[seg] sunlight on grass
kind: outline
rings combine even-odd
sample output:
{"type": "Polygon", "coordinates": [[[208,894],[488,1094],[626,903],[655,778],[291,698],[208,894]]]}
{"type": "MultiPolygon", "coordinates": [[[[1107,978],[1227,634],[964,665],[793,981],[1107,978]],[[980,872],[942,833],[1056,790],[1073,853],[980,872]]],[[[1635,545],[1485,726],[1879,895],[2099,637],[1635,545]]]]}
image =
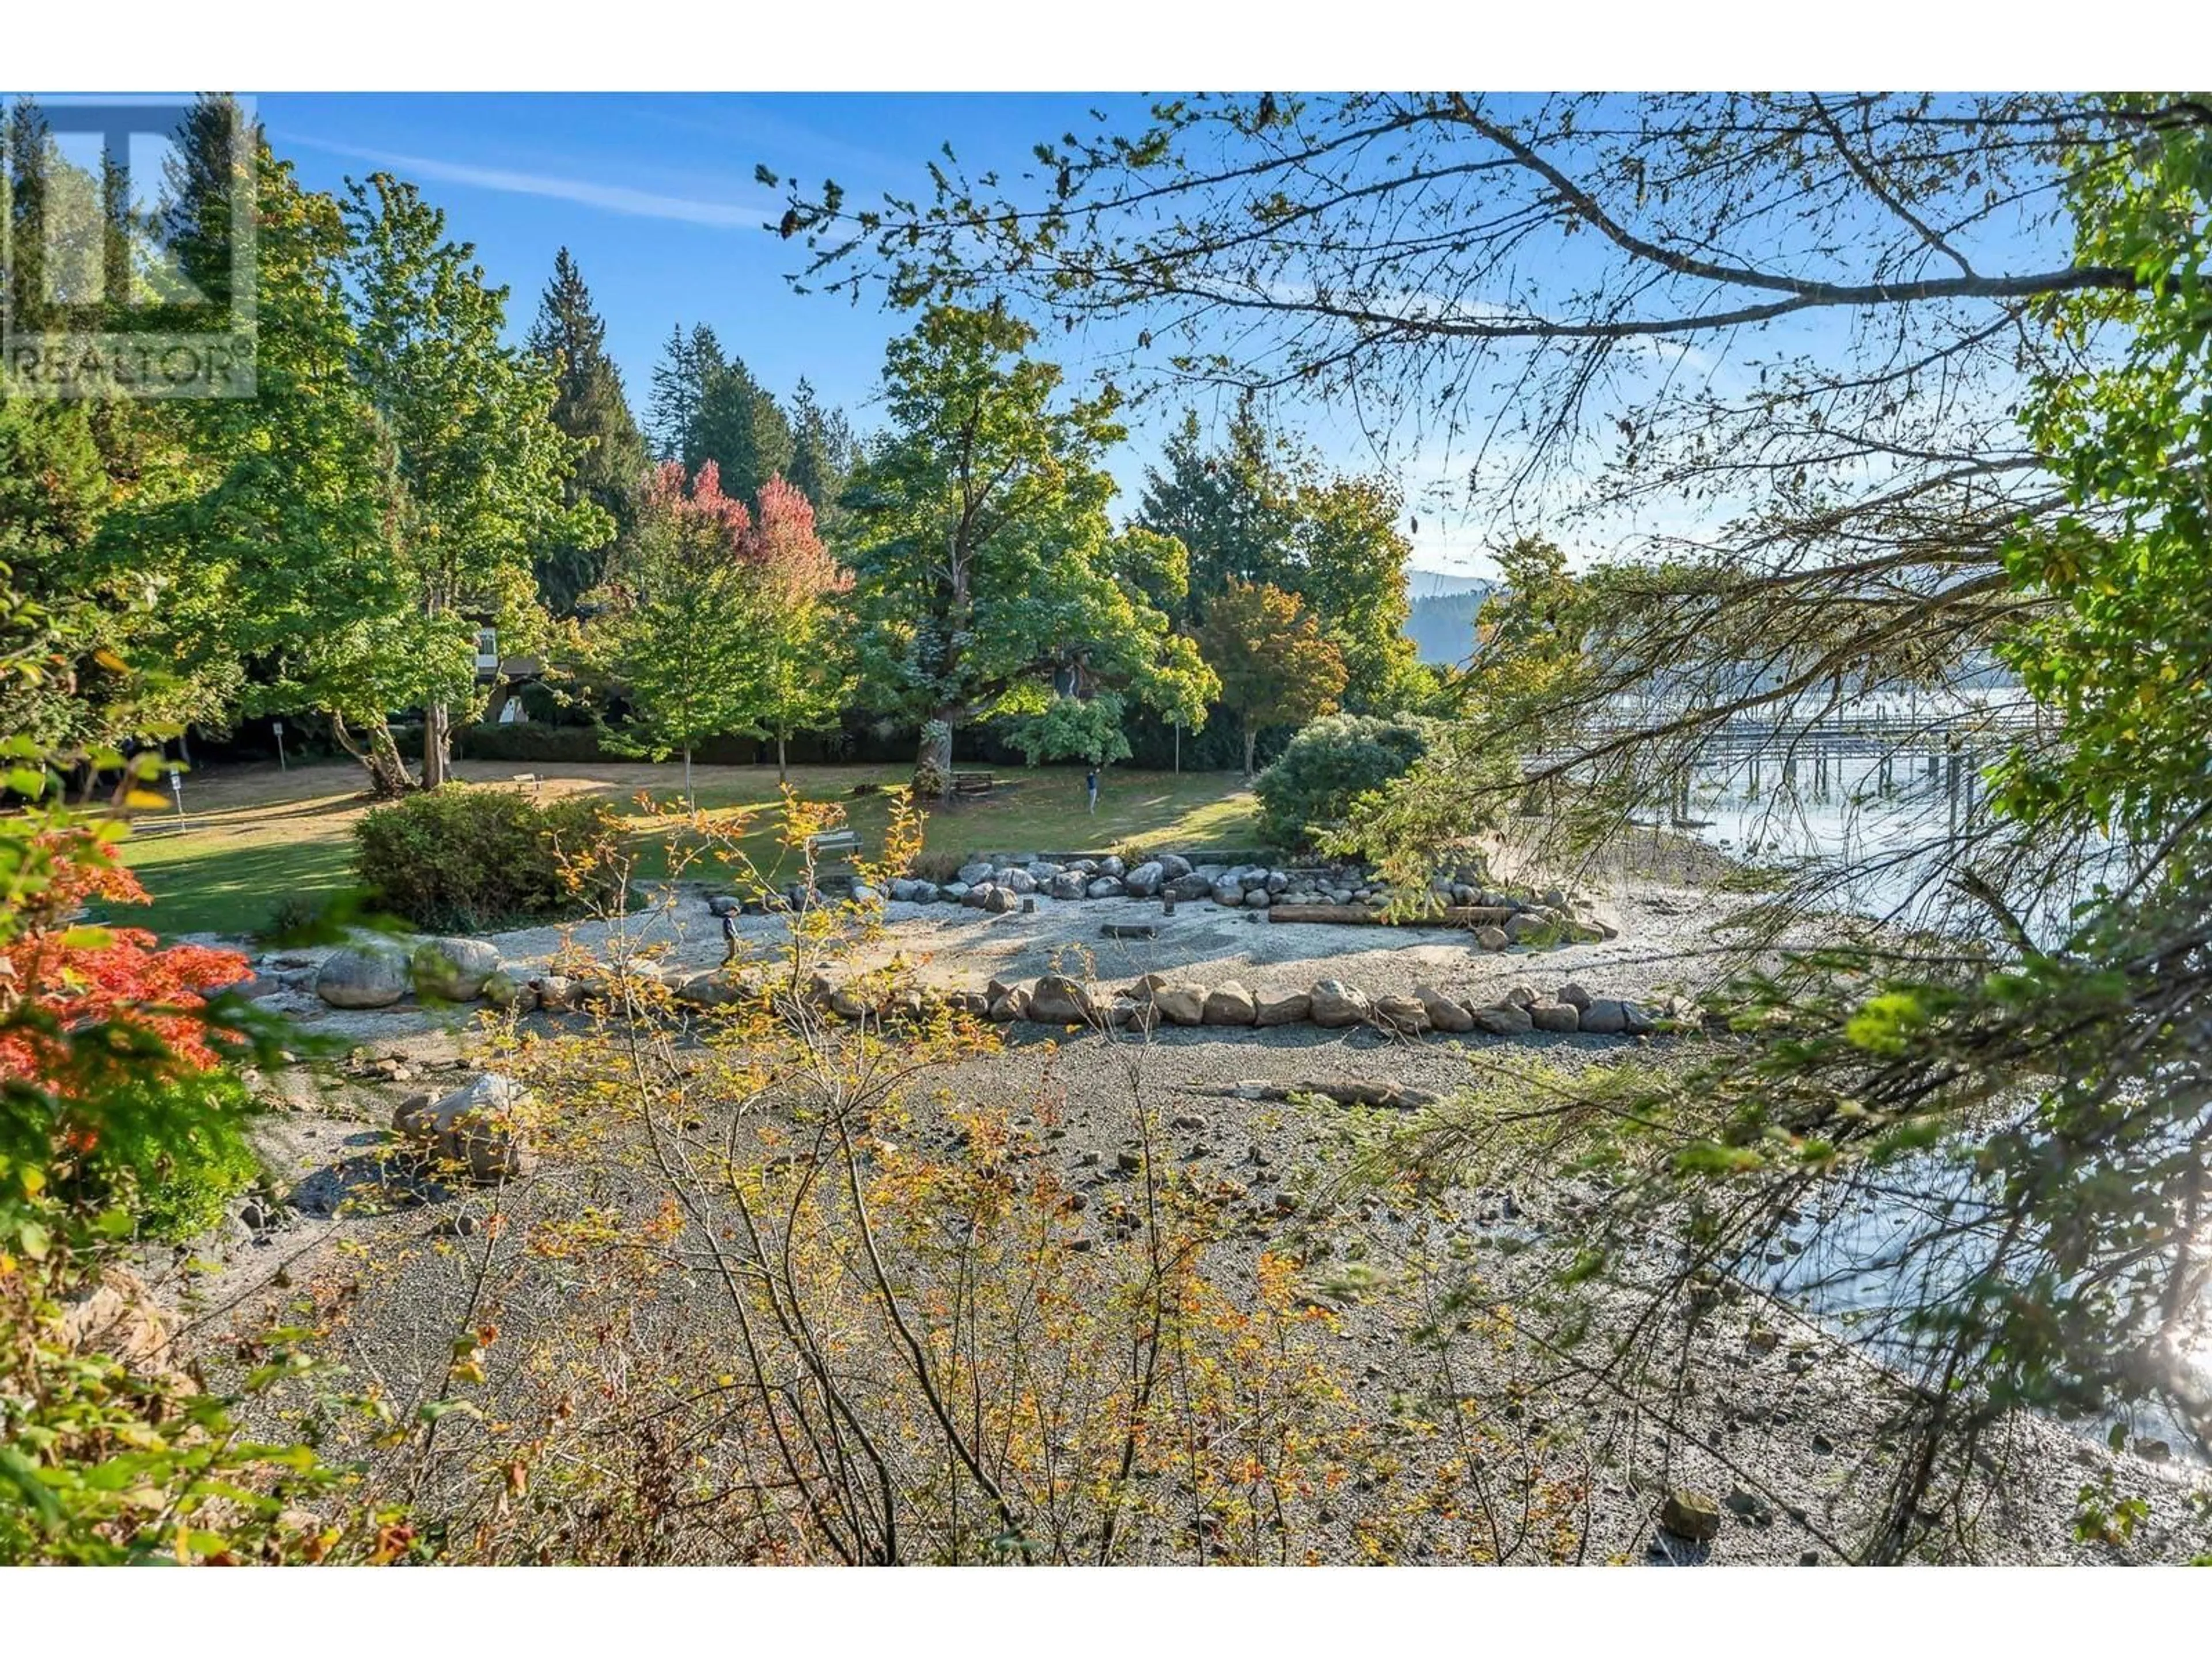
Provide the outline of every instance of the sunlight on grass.
{"type": "MultiPolygon", "coordinates": [[[[354,822],[374,804],[355,792],[359,775],[348,767],[322,766],[280,773],[268,768],[206,774],[186,783],[186,820],[148,819],[125,845],[126,859],[155,897],[154,906],[109,918],[168,933],[246,933],[261,925],[281,897],[331,897],[350,886],[354,822]]],[[[1073,852],[1176,845],[1249,846],[1256,839],[1255,802],[1233,774],[1107,772],[1096,816],[1086,811],[1080,768],[1002,770],[1000,790],[980,800],[945,805],[929,814],[924,845],[933,853],[1073,852]]],[[[617,801],[638,834],[639,879],[659,879],[668,872],[663,838],[630,804],[641,788],[660,805],[681,804],[680,768],[641,765],[563,768],[539,774],[546,796],[589,793],[617,801]]],[[[773,771],[762,768],[698,768],[695,775],[697,805],[717,820],[750,819],[741,839],[744,851],[770,876],[787,875],[786,854],[776,840],[782,805],[773,771]]],[[[900,785],[905,768],[842,766],[793,769],[793,784],[806,798],[836,801],[866,848],[878,844],[889,814],[889,795],[852,793],[857,784],[900,785]]],[[[465,763],[462,775],[477,787],[517,787],[511,767],[465,763]]]]}

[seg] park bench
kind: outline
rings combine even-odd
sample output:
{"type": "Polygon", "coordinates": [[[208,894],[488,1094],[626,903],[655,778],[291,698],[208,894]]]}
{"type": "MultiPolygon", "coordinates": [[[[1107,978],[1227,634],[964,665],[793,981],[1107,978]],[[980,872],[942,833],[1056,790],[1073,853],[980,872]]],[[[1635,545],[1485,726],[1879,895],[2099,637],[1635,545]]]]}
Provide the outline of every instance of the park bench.
{"type": "Polygon", "coordinates": [[[519,789],[526,787],[533,798],[541,793],[542,780],[539,775],[526,773],[514,775],[509,781],[519,789]]]}
{"type": "Polygon", "coordinates": [[[851,883],[855,874],[851,860],[858,857],[861,848],[857,834],[850,830],[837,830],[809,836],[806,846],[814,860],[815,879],[817,888],[827,882],[851,883]]]}
{"type": "Polygon", "coordinates": [[[956,771],[951,775],[951,793],[957,798],[973,799],[988,795],[995,790],[999,781],[995,773],[975,771],[956,771]]]}

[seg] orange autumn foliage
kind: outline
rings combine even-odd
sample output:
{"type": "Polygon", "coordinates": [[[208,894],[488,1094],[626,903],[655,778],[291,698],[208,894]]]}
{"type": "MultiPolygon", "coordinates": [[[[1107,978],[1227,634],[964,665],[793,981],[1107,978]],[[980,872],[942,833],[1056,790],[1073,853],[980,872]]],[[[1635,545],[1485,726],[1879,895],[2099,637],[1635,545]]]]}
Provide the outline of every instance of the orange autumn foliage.
{"type": "Polygon", "coordinates": [[[171,1066],[198,1071],[213,1069],[220,1060],[205,1011],[207,995],[249,976],[249,963],[240,953],[190,945],[163,945],[143,928],[82,927],[73,921],[88,901],[144,904],[151,900],[137,878],[118,860],[113,846],[81,830],[68,830],[40,837],[48,877],[40,890],[23,896],[15,933],[0,945],[0,1078],[70,1093],[78,1040],[88,1031],[106,1030],[112,1043],[141,1036],[158,1043],[171,1066]]]}

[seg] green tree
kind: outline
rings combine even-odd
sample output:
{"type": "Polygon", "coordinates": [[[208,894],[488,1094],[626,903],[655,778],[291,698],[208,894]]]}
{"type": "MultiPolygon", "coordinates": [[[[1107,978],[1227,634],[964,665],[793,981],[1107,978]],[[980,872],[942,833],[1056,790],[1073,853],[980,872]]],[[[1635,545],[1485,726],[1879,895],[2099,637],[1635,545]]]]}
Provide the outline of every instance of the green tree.
{"type": "MultiPolygon", "coordinates": [[[[386,428],[357,380],[358,340],[343,280],[349,243],[337,203],[305,189],[256,134],[245,160],[257,204],[255,397],[180,400],[161,405],[131,492],[104,520],[95,551],[108,590],[136,589],[147,597],[147,623],[126,655],[171,716],[219,723],[237,714],[320,713],[380,790],[404,787],[408,775],[387,727],[387,713],[407,705],[416,685],[404,620],[412,601],[404,571],[391,556],[399,489],[386,428]]],[[[209,189],[203,206],[227,216],[224,192],[209,189]]]]}
{"type": "Polygon", "coordinates": [[[1189,411],[1164,447],[1161,465],[1148,470],[1135,520],[1157,532],[1173,537],[1189,550],[1188,584],[1174,613],[1177,624],[1188,627],[1232,581],[1287,586],[1296,530],[1296,483],[1287,472],[1285,455],[1249,404],[1238,408],[1219,450],[1207,450],[1195,412],[1189,411]]]}
{"type": "Polygon", "coordinates": [[[452,719],[477,696],[474,644],[480,623],[500,628],[503,650],[527,649],[545,633],[531,570],[532,550],[560,540],[581,548],[603,544],[614,532],[609,516],[591,501],[566,499],[581,446],[552,422],[558,390],[553,374],[535,355],[503,343],[507,289],[487,285],[471,246],[447,240],[445,218],[411,185],[380,173],[349,186],[350,269],[360,381],[392,438],[400,490],[391,549],[413,599],[406,618],[392,618],[384,639],[405,652],[413,702],[426,712],[422,784],[433,787],[446,780],[452,719]]]}
{"type": "Polygon", "coordinates": [[[76,752],[93,743],[113,742],[129,731],[127,686],[121,663],[126,611],[101,603],[104,576],[91,566],[94,539],[108,506],[110,492],[86,406],[80,403],[14,398],[0,401],[0,559],[17,600],[36,606],[54,645],[66,644],[36,677],[0,682],[0,730],[37,739],[49,751],[76,752]]]}
{"type": "Polygon", "coordinates": [[[1121,435],[1112,396],[1060,403],[1060,369],[1026,356],[1034,333],[1002,313],[939,307],[890,346],[884,378],[890,428],[848,489],[859,667],[875,705],[922,726],[916,788],[927,795],[948,790],[954,733],[978,718],[1008,715],[1033,759],[1067,752],[1107,761],[1128,752],[1119,729],[1124,690],[1156,706],[1176,705],[1199,719],[1212,678],[1167,617],[1115,575],[1117,556],[1105,509],[1114,488],[1098,458],[1121,435]]]}
{"type": "Polygon", "coordinates": [[[687,801],[691,800],[691,751],[699,740],[744,728],[754,712],[748,684],[751,666],[746,544],[751,521],[744,503],[722,492],[716,467],[709,461],[688,484],[681,463],[662,462],[642,491],[636,537],[611,591],[616,608],[600,623],[610,641],[612,670],[633,704],[632,719],[617,744],[658,761],[682,752],[687,801]]]}
{"type": "Polygon", "coordinates": [[[802,378],[793,391],[789,416],[793,450],[787,477],[813,507],[817,525],[827,531],[838,508],[836,505],[860,459],[860,448],[842,410],[823,407],[808,380],[802,378]]]}
{"type": "Polygon", "coordinates": [[[1412,546],[1398,526],[1403,519],[1401,497],[1395,485],[1377,476],[1335,476],[1302,484],[1296,499],[1291,558],[1282,584],[1297,594],[1342,651],[1349,676],[1343,702],[1352,712],[1389,714],[1420,708],[1431,684],[1419,668],[1416,647],[1403,631],[1410,609],[1405,565],[1412,546]]]}
{"type": "Polygon", "coordinates": [[[732,357],[706,379],[700,403],[685,438],[682,459],[694,471],[708,464],[715,465],[726,489],[737,498],[755,505],[769,479],[782,475],[794,459],[791,426],[775,398],[756,380],[741,360],[732,357]]]}
{"type": "Polygon", "coordinates": [[[1161,465],[1148,471],[1137,522],[1181,541],[1190,551],[1188,586],[1171,614],[1187,629],[1234,582],[1267,584],[1297,595],[1341,649],[1351,678],[1343,700],[1355,712],[1391,713],[1422,703],[1430,691],[1403,629],[1410,607],[1404,568],[1411,544],[1397,529],[1402,502],[1396,488],[1381,477],[1330,474],[1313,453],[1271,434],[1249,403],[1239,407],[1218,450],[1206,447],[1195,415],[1189,413],[1164,446],[1161,465]]]}
{"type": "Polygon", "coordinates": [[[1296,596],[1265,584],[1249,584],[1231,578],[1225,592],[1213,600],[1197,634],[1198,647],[1220,681],[1220,702],[1239,717],[1243,733],[1245,779],[1252,779],[1258,730],[1270,725],[1301,725],[1334,711],[1348,680],[1344,656],[1296,596]]]}
{"type": "Polygon", "coordinates": [[[614,525],[614,539],[588,546],[561,539],[538,548],[532,560],[538,591],[545,610],[556,617],[568,615],[581,594],[599,585],[612,549],[632,533],[647,465],[644,441],[629,409],[619,369],[605,350],[605,324],[568,251],[557,251],[553,275],[543,295],[527,344],[553,374],[557,391],[551,415],[554,424],[579,445],[574,472],[566,489],[568,502],[590,501],[614,525]]]}
{"type": "Polygon", "coordinates": [[[648,424],[654,459],[691,465],[692,437],[709,386],[726,366],[721,347],[711,327],[701,323],[687,332],[680,325],[673,326],[661,359],[653,372],[648,408],[648,424]]]}

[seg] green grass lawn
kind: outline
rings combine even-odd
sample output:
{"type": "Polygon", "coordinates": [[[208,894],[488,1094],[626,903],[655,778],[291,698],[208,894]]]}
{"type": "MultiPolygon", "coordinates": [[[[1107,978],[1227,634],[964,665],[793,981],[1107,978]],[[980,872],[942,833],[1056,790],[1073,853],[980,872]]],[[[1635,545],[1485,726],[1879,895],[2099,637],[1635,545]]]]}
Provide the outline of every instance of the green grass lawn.
{"type": "MultiPolygon", "coordinates": [[[[260,925],[282,896],[333,896],[351,886],[352,825],[369,804],[357,794],[362,774],[349,764],[277,769],[264,766],[219,769],[186,778],[182,822],[149,817],[125,845],[126,860],[155,899],[152,908],[109,917],[166,933],[248,933],[260,925]]],[[[1081,767],[1006,769],[994,796],[934,809],[926,823],[925,849],[932,854],[1128,849],[1151,845],[1251,846],[1256,838],[1255,800],[1233,774],[1105,771],[1097,816],[1086,811],[1081,767]]],[[[781,803],[771,768],[696,767],[694,788],[699,807],[716,816],[752,814],[741,845],[765,871],[784,868],[777,836],[781,803]]],[[[904,767],[794,767],[792,783],[804,798],[838,801],[869,854],[878,848],[890,807],[887,796],[851,794],[856,783],[902,784],[904,767]]],[[[592,793],[627,803],[642,791],[658,802],[681,803],[681,767],[641,763],[538,768],[546,793],[592,793]]],[[[665,873],[664,838],[637,816],[641,877],[665,873]]],[[[456,770],[466,781],[503,785],[521,768],[512,763],[462,763],[456,770]]]]}

